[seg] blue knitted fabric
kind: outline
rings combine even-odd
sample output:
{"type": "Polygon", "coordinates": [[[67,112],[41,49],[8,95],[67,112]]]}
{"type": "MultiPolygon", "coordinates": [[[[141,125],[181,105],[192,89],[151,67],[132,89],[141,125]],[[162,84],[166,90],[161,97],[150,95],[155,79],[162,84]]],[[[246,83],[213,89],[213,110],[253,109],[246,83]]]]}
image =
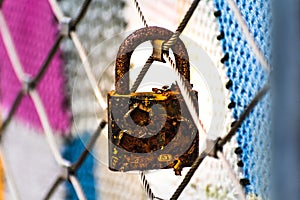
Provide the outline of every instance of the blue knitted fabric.
{"type": "MultiPolygon", "coordinates": [[[[231,92],[230,99],[232,103],[228,106],[232,109],[233,117],[236,121],[246,107],[258,92],[264,85],[269,77],[267,72],[261,65],[255,57],[244,36],[241,29],[237,23],[236,19],[229,7],[227,1],[219,0],[215,0],[216,7],[220,12],[218,18],[221,33],[224,33],[224,37],[222,40],[222,47],[225,56],[222,60],[225,66],[227,76],[232,82],[232,86],[228,88],[231,92]]],[[[265,199],[270,199],[270,189],[269,185],[270,173],[270,134],[270,96],[268,93],[252,111],[250,115],[244,122],[238,132],[236,137],[238,145],[242,148],[243,152],[239,157],[243,162],[244,166],[242,168],[243,178],[247,180],[245,186],[246,194],[254,194],[265,199]]],[[[269,62],[271,58],[270,29],[271,20],[270,1],[264,0],[235,0],[256,42],[269,62]]]]}
{"type": "MultiPolygon", "coordinates": [[[[96,188],[96,183],[94,175],[94,166],[95,162],[93,157],[90,153],[84,162],[76,173],[83,190],[87,199],[90,200],[95,200],[97,199],[96,188]]],[[[86,144],[86,141],[90,138],[90,134],[86,133],[85,133],[81,135],[81,136],[74,139],[67,144],[63,152],[63,157],[68,160],[72,162],[72,163],[76,161],[81,153],[84,149],[84,144],[86,144]],[[82,140],[87,140],[83,142],[82,140]]],[[[66,182],[66,186],[67,190],[66,200],[71,200],[78,199],[78,198],[74,190],[72,185],[68,182],[66,182]]]]}

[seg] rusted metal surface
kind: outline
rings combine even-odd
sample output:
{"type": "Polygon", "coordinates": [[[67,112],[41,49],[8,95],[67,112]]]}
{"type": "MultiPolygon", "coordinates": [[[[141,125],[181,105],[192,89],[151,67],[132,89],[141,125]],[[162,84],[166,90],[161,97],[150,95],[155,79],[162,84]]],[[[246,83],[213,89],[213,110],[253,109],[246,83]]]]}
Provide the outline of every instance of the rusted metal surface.
{"type": "MultiPolygon", "coordinates": [[[[145,170],[170,168],[174,168],[175,174],[180,175],[183,167],[190,167],[198,156],[199,137],[197,129],[193,122],[184,102],[183,98],[176,87],[172,87],[169,89],[153,89],[154,92],[133,93],[129,95],[121,95],[115,94],[113,90],[108,96],[109,104],[108,106],[109,110],[109,166],[111,170],[118,171],[145,170]]],[[[197,101],[197,92],[191,91],[195,93],[195,101],[197,101]]]]}
{"type": "MultiPolygon", "coordinates": [[[[197,158],[199,149],[199,136],[197,128],[192,120],[183,98],[177,85],[173,84],[171,87],[165,86],[161,89],[153,88],[152,92],[130,93],[129,86],[129,68],[131,55],[137,46],[146,41],[156,41],[153,51],[159,62],[162,57],[162,43],[174,34],[166,29],[158,27],[147,27],[136,31],[126,38],[120,46],[116,61],[115,75],[116,77],[115,83],[116,91],[111,91],[108,95],[108,102],[109,164],[109,168],[114,171],[148,170],[155,169],[174,168],[175,174],[180,175],[183,167],[190,167],[197,158]]],[[[172,48],[176,62],[176,66],[181,75],[189,82],[190,80],[190,66],[187,51],[182,41],[178,40],[172,48]]],[[[193,94],[193,101],[197,102],[197,92],[190,87],[189,92],[193,94]]]]}
{"type": "MultiPolygon", "coordinates": [[[[115,88],[117,94],[129,94],[129,73],[130,59],[132,54],[136,47],[144,42],[148,41],[159,40],[168,40],[172,36],[173,32],[163,28],[159,27],[154,27],[150,27],[142,28],[134,32],[126,38],[120,47],[117,55],[115,71],[115,88]]],[[[187,51],[183,42],[179,38],[176,43],[171,47],[172,51],[173,51],[176,62],[176,66],[178,66],[180,74],[188,81],[190,81],[190,76],[189,59],[187,51]]]]}

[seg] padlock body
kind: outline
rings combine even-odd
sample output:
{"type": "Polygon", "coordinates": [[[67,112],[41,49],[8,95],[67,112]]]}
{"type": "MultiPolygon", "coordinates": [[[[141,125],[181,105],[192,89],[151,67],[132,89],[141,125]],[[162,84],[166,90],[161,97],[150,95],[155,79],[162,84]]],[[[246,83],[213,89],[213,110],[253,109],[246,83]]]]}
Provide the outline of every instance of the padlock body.
{"type": "MultiPolygon", "coordinates": [[[[175,90],[170,90],[157,93],[153,92],[132,93],[127,95],[120,95],[112,91],[108,94],[108,115],[109,123],[108,127],[109,149],[109,168],[114,171],[150,170],[159,169],[174,168],[179,159],[181,167],[190,167],[198,156],[199,150],[199,135],[196,127],[192,119],[184,101],[179,91],[175,90]]],[[[192,90],[193,96],[197,106],[197,92],[192,90]]]]}

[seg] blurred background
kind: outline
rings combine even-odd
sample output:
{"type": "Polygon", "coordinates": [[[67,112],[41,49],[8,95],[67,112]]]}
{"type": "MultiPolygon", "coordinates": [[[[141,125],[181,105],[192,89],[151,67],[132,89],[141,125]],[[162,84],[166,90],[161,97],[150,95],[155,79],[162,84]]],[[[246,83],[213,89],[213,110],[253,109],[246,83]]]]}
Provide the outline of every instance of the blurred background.
{"type": "MultiPolygon", "coordinates": [[[[97,128],[102,119],[106,120],[106,94],[114,88],[114,63],[119,46],[130,33],[145,26],[137,6],[137,2],[148,25],[164,27],[174,32],[192,3],[192,0],[139,0],[72,0],[25,0],[0,0],[0,152],[1,156],[0,179],[0,199],[147,199],[147,194],[144,189],[139,173],[123,173],[110,171],[107,166],[107,126],[104,127],[99,138],[97,128]]],[[[181,36],[187,48],[192,68],[192,81],[199,94],[199,114],[204,120],[204,125],[211,128],[210,140],[225,136],[258,92],[271,81],[271,89],[259,102],[244,121],[233,138],[223,148],[224,159],[205,158],[179,199],[300,199],[299,152],[298,148],[299,135],[299,92],[300,12],[300,2],[296,0],[281,1],[245,0],[202,0],[198,5],[181,36]]],[[[188,169],[184,169],[182,177],[174,176],[173,170],[157,170],[145,173],[153,193],[162,199],[169,199],[182,180],[188,169]]],[[[141,47],[131,61],[131,68],[141,67],[151,53],[141,47]]]]}

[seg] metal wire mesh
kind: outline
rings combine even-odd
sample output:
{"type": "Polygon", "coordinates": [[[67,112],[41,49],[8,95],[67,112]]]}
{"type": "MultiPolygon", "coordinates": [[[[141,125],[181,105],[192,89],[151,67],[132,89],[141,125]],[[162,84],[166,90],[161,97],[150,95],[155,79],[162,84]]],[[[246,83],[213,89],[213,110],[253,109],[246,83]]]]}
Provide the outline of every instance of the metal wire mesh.
{"type": "MultiPolygon", "coordinates": [[[[26,95],[30,96],[35,106],[42,124],[43,129],[45,133],[47,142],[51,149],[52,154],[58,164],[63,168],[65,173],[59,176],[45,195],[45,199],[49,199],[56,190],[57,187],[64,181],[68,181],[72,184],[79,199],[86,199],[85,195],[82,190],[82,188],[76,176],[76,172],[83,162],[91,149],[92,149],[97,138],[106,124],[103,120],[91,138],[89,143],[76,162],[72,163],[64,159],[61,155],[57,144],[54,137],[53,131],[49,123],[48,117],[45,111],[44,105],[36,88],[40,82],[41,79],[47,71],[49,64],[64,38],[70,38],[73,42],[83,63],[84,68],[91,84],[94,90],[95,95],[98,99],[100,103],[104,102],[101,95],[95,78],[92,72],[91,66],[88,60],[87,54],[76,32],[76,27],[84,15],[91,1],[87,0],[83,2],[77,15],[72,19],[64,16],[64,15],[56,1],[49,1],[52,9],[61,27],[61,31],[58,36],[57,39],[35,77],[29,79],[24,72],[12,38],[4,16],[0,9],[0,17],[1,35],[5,43],[5,47],[15,72],[19,80],[22,85],[22,89],[18,93],[8,114],[1,125],[0,130],[1,135],[3,135],[6,127],[7,127],[19,106],[22,100],[26,95]]],[[[15,199],[20,199],[18,190],[11,179],[9,169],[5,168],[5,174],[9,184],[12,195],[15,199]]]]}
{"type": "MultiPolygon", "coordinates": [[[[84,0],[76,16],[72,18],[65,16],[56,0],[49,0],[52,9],[61,27],[61,31],[36,76],[30,78],[25,74],[12,38],[4,16],[0,9],[0,27],[1,35],[5,43],[5,47],[8,54],[14,70],[19,80],[22,85],[22,89],[18,93],[10,110],[0,127],[0,137],[4,134],[6,128],[10,122],[20,104],[21,100],[26,96],[30,96],[34,104],[42,124],[43,130],[44,130],[47,142],[58,165],[63,169],[64,173],[58,176],[56,180],[45,195],[45,199],[49,199],[55,192],[59,185],[65,181],[68,181],[72,184],[79,199],[86,199],[81,186],[76,176],[76,172],[83,162],[95,143],[102,130],[106,124],[105,120],[100,123],[97,129],[93,134],[86,148],[81,154],[76,162],[72,163],[62,157],[54,137],[53,131],[49,123],[48,117],[45,111],[44,105],[36,88],[39,84],[42,77],[46,73],[50,63],[55,53],[58,49],[63,39],[68,39],[72,41],[78,53],[84,70],[93,89],[93,92],[99,103],[102,108],[106,108],[106,103],[102,96],[87,53],[76,31],[77,27],[87,11],[90,4],[91,0],[84,0]]],[[[237,122],[228,134],[228,135],[220,139],[216,146],[215,152],[213,152],[213,156],[220,158],[223,163],[225,163],[230,172],[230,168],[221,152],[222,152],[222,148],[232,137],[246,116],[266,92],[269,88],[264,88],[257,96],[245,111],[245,116],[240,118],[240,122],[237,122]]],[[[12,193],[15,199],[19,199],[18,189],[14,186],[8,167],[4,167],[5,173],[12,193]]],[[[256,45],[252,45],[264,66],[268,71],[270,68],[267,63],[261,55],[256,45]]],[[[240,187],[239,182],[232,172],[231,174],[236,187],[240,187]]],[[[244,199],[245,197],[241,189],[240,191],[240,198],[244,199]]],[[[203,159],[202,157],[195,165],[199,166],[203,159]]],[[[146,25],[145,17],[141,14],[143,23],[146,25]]],[[[147,185],[147,182],[142,175],[143,182],[147,185]]],[[[5,156],[2,154],[2,159],[5,164],[5,156]]],[[[139,11],[142,12],[136,1],[135,1],[139,11]]],[[[246,32],[247,37],[251,40],[251,36],[246,32]]],[[[173,198],[177,199],[180,194],[180,192],[173,198]]],[[[155,197],[152,193],[148,196],[155,198],[155,197]]],[[[197,170],[196,166],[193,170],[197,170]]],[[[191,178],[193,174],[192,172],[190,178],[191,178]]],[[[188,184],[189,180],[185,183],[188,184]]],[[[236,9],[232,9],[236,12],[236,9]]]]}
{"type": "MultiPolygon", "coordinates": [[[[240,184],[244,185],[243,184],[243,180],[239,181],[234,172],[231,168],[226,159],[222,153],[224,144],[225,146],[236,133],[236,132],[246,117],[259,101],[266,93],[270,87],[267,85],[260,91],[259,91],[255,97],[244,111],[243,113],[235,123],[231,129],[223,138],[219,138],[216,143],[214,148],[212,152],[210,152],[210,156],[220,159],[224,166],[227,169],[231,179],[238,191],[239,199],[246,199],[246,196],[240,184]]],[[[264,68],[268,71],[270,71],[270,67],[265,59],[262,55],[261,51],[258,47],[247,26],[236,4],[232,1],[230,1],[229,4],[231,10],[233,11],[234,15],[237,19],[237,21],[241,28],[245,37],[248,41],[254,53],[264,68]]],[[[187,185],[197,169],[202,162],[206,155],[204,152],[204,155],[200,155],[183,180],[171,198],[176,200],[187,185]]],[[[186,15],[190,17],[184,18],[178,29],[182,28],[181,33],[187,24],[195,9],[199,1],[195,0],[192,3],[186,15]]],[[[152,192],[148,182],[143,172],[141,175],[141,179],[148,196],[151,200],[157,198],[152,192]]],[[[134,2],[140,17],[145,26],[147,27],[145,16],[143,14],[142,10],[136,0],[134,2]]],[[[143,77],[149,67],[147,62],[144,67],[139,76],[143,77]]],[[[168,43],[179,37],[176,30],[176,33],[165,43],[166,47],[168,43]]],[[[224,58],[220,59],[223,64],[228,58],[228,55],[225,54],[224,58]]],[[[172,64],[172,59],[165,58],[172,64]]]]}

